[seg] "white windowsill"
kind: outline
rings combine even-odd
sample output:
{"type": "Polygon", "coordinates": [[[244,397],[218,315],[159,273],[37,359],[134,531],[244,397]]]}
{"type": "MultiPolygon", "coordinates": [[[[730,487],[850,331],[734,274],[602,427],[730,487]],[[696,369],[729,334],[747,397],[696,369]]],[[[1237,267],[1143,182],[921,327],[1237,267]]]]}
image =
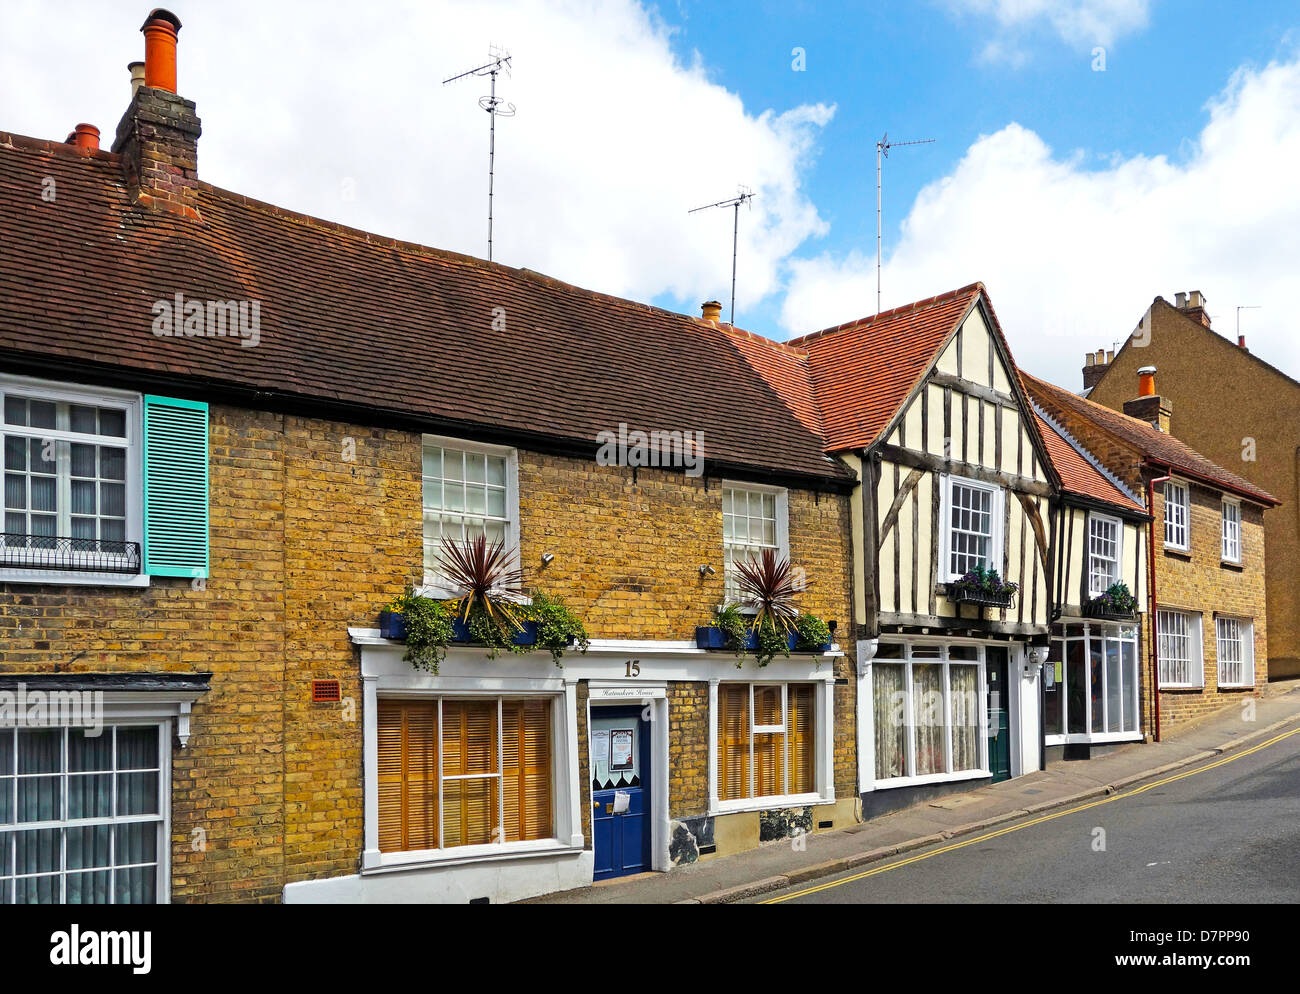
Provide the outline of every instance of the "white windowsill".
{"type": "Polygon", "coordinates": [[[1100,744],[1135,741],[1141,741],[1143,737],[1142,732],[1126,732],[1050,734],[1045,736],[1045,744],[1049,746],[1071,744],[1100,744]]]}
{"type": "Polygon", "coordinates": [[[955,773],[934,774],[912,777],[893,778],[874,781],[874,789],[886,789],[952,782],[992,777],[991,771],[985,770],[974,770],[955,773]]]}
{"type": "Polygon", "coordinates": [[[718,801],[717,806],[709,811],[709,815],[721,815],[801,806],[829,804],[834,803],[834,797],[815,793],[805,793],[796,795],[778,795],[756,798],[748,798],[736,800],[718,801]]]}
{"type": "Polygon", "coordinates": [[[1215,687],[1220,690],[1245,690],[1254,689],[1255,683],[1230,683],[1218,682],[1215,687]]]}
{"type": "Polygon", "coordinates": [[[116,573],[101,573],[77,571],[62,571],[50,569],[34,569],[5,567],[0,569],[0,583],[19,583],[61,586],[65,585],[136,588],[144,588],[150,586],[150,576],[143,573],[131,575],[116,573]]]}
{"type": "Polygon", "coordinates": [[[570,854],[576,855],[585,851],[581,842],[575,845],[567,845],[556,839],[525,842],[454,847],[446,850],[428,850],[388,853],[367,849],[363,854],[361,875],[414,871],[475,863],[491,862],[570,854]]]}
{"type": "Polygon", "coordinates": [[[1160,683],[1157,689],[1164,690],[1200,690],[1204,689],[1205,685],[1203,682],[1198,684],[1184,683],[1160,683]]]}

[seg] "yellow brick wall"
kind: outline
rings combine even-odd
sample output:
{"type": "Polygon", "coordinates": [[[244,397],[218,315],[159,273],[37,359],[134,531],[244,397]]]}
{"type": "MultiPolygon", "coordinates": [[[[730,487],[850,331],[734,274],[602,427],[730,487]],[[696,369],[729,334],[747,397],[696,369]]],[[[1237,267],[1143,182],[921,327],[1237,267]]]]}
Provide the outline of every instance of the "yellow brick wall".
{"type": "MultiPolygon", "coordinates": [[[[386,600],[422,575],[420,435],[214,405],[211,411],[211,575],[204,584],[155,578],[146,590],[0,583],[0,672],[213,671],[211,690],[194,705],[189,748],[173,750],[172,824],[173,901],[272,901],[287,882],[356,872],[363,839],[361,686],[348,626],[373,627],[386,600]],[[311,704],[312,679],[339,679],[342,704],[311,704]],[[191,844],[200,828],[206,845],[191,844]]],[[[591,461],[520,452],[521,560],[529,581],[566,598],[595,638],[689,639],[722,597],[721,487],[665,471],[600,468],[591,461]],[[700,577],[699,564],[714,564],[716,575],[700,577]],[[541,568],[546,551],[556,558],[541,568]]],[[[838,621],[841,641],[850,637],[848,497],[790,492],[790,543],[793,562],[806,568],[811,582],[800,607],[838,621]]],[[[673,816],[700,814],[707,809],[707,683],[671,686],[673,816]]],[[[849,685],[836,687],[836,790],[849,796],[855,781],[851,658],[836,666],[849,685]]]]}
{"type": "MultiPolygon", "coordinates": [[[[1203,689],[1160,689],[1161,732],[1240,700],[1244,696],[1256,696],[1267,681],[1267,645],[1266,592],[1264,573],[1265,542],[1262,510],[1242,504],[1242,564],[1239,569],[1221,564],[1221,493],[1190,484],[1190,554],[1163,549],[1164,487],[1156,487],[1156,575],[1158,607],[1202,612],[1202,633],[1205,683],[1203,689]],[[1255,688],[1218,688],[1215,613],[1254,620],[1255,688]]],[[[1143,666],[1144,683],[1149,684],[1149,667],[1143,666]]]]}

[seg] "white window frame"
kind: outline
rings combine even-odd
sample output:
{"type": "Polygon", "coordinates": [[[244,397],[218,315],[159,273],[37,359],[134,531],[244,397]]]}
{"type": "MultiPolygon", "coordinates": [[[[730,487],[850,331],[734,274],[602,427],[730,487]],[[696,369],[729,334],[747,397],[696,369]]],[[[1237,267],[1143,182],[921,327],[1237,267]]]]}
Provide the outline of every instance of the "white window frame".
{"type": "Polygon", "coordinates": [[[1190,551],[1190,488],[1188,484],[1177,480],[1168,480],[1164,485],[1164,507],[1163,511],[1164,529],[1164,548],[1185,552],[1190,551]]]}
{"type": "Polygon", "coordinates": [[[1174,609],[1159,608],[1155,622],[1155,635],[1157,642],[1157,673],[1160,688],[1181,689],[1199,689],[1205,686],[1205,673],[1203,643],[1202,618],[1201,613],[1174,609]],[[1166,656],[1164,639],[1169,637],[1188,638],[1188,682],[1165,679],[1170,667],[1176,663],[1166,656]],[[1164,619],[1168,618],[1181,617],[1186,621],[1186,634],[1165,631],[1164,619]]]}
{"type": "Polygon", "coordinates": [[[1118,518],[1091,512],[1089,516],[1088,557],[1089,595],[1094,597],[1104,594],[1111,584],[1120,582],[1123,572],[1123,549],[1124,527],[1123,522],[1118,518]],[[1103,536],[1099,539],[1093,530],[1099,525],[1113,529],[1114,558],[1110,559],[1096,554],[1096,541],[1106,542],[1111,540],[1103,536]],[[1107,571],[1108,583],[1098,587],[1097,580],[1098,571],[1095,564],[1100,562],[1113,564],[1113,571],[1107,571]]]}
{"type": "MultiPolygon", "coordinates": [[[[873,696],[866,712],[872,726],[867,733],[869,741],[874,742],[874,667],[878,665],[902,665],[904,669],[904,726],[906,730],[905,776],[877,779],[874,750],[870,760],[869,782],[875,790],[991,777],[988,752],[989,715],[985,645],[977,645],[977,660],[952,660],[950,649],[967,643],[941,643],[883,640],[904,646],[903,658],[873,657],[868,668],[866,686],[873,696]],[[919,775],[915,773],[917,760],[913,674],[913,663],[925,665],[942,665],[942,686],[945,730],[944,755],[948,772],[919,775]],[[953,772],[953,734],[950,666],[973,666],[977,673],[977,691],[979,768],[953,772]],[[939,649],[939,657],[914,657],[916,648],[928,650],[939,649]]],[[[1016,669],[1008,643],[1008,687],[1001,692],[1009,694],[1016,669]]],[[[1012,713],[1012,701],[1008,698],[1005,710],[1012,713]]],[[[1015,745],[1013,739],[1012,753],[1014,766],[1015,745]]]]}
{"type": "Polygon", "coordinates": [[[1225,496],[1222,501],[1221,542],[1221,555],[1224,562],[1241,565],[1243,559],[1242,538],[1242,509],[1239,501],[1225,496]]]}
{"type": "Polygon", "coordinates": [[[990,509],[991,520],[990,561],[986,565],[986,569],[994,569],[1005,579],[1003,557],[1003,536],[1006,494],[1004,488],[969,478],[953,475],[943,475],[941,486],[940,568],[939,573],[942,582],[953,582],[965,574],[953,572],[951,568],[952,536],[952,497],[954,484],[982,490],[991,494],[990,509]]]}
{"type": "MultiPolygon", "coordinates": [[[[520,523],[517,449],[443,436],[423,435],[421,447],[421,492],[420,497],[421,527],[421,555],[423,561],[425,537],[423,518],[423,456],[425,447],[439,447],[506,459],[506,490],[505,547],[514,564],[521,566],[520,551],[520,523]]],[[[443,599],[459,596],[460,592],[448,584],[445,578],[428,570],[426,565],[423,584],[419,592],[425,596],[443,599]]]]}
{"type": "MultiPolygon", "coordinates": [[[[1064,629],[1062,636],[1053,631],[1048,666],[1055,666],[1059,660],[1063,676],[1053,692],[1062,694],[1061,707],[1061,733],[1045,731],[1045,742],[1049,745],[1084,743],[1101,743],[1140,740],[1143,735],[1141,728],[1142,665],[1140,628],[1137,622],[1127,623],[1100,622],[1083,619],[1063,619],[1059,623],[1064,629]],[[1134,645],[1134,668],[1132,673],[1134,688],[1132,712],[1128,716],[1134,728],[1129,731],[1092,731],[1091,642],[1099,639],[1103,644],[1102,686],[1100,696],[1103,712],[1103,728],[1109,725],[1109,674],[1104,648],[1105,642],[1112,641],[1134,645]],[[1066,666],[1069,642],[1083,642],[1085,683],[1084,694],[1084,732],[1070,732],[1069,681],[1066,666]],[[1134,630],[1129,638],[1120,634],[1126,627],[1134,630]]],[[[1123,653],[1121,649],[1121,682],[1125,679],[1123,653]]],[[[1044,712],[1040,720],[1047,720],[1044,712]]],[[[1120,698],[1123,704],[1122,688],[1120,698]]]]}
{"type": "MultiPolygon", "coordinates": [[[[104,732],[117,726],[140,727],[155,727],[158,737],[158,813],[142,815],[117,815],[80,819],[67,819],[38,822],[11,822],[3,825],[4,834],[43,829],[67,830],[104,825],[112,826],[128,824],[155,823],[158,831],[156,872],[156,903],[165,904],[170,901],[171,827],[171,760],[172,720],[153,717],[130,716],[136,708],[117,708],[122,714],[102,718],[104,732]]],[[[69,725],[51,725],[63,731],[60,778],[61,810],[67,812],[68,794],[68,733],[69,725]]],[[[59,875],[61,899],[66,897],[67,859],[66,843],[61,846],[59,875]]],[[[0,734],[14,734],[15,725],[11,722],[0,725],[0,734]]],[[[119,774],[115,755],[113,774],[116,797],[116,779],[119,774]]],[[[110,846],[115,845],[115,833],[110,832],[110,846]]],[[[110,897],[115,896],[116,887],[110,887],[110,897]]]]}
{"type": "Polygon", "coordinates": [[[1216,686],[1222,688],[1250,688],[1255,686],[1254,628],[1252,619],[1226,615],[1215,615],[1216,641],[1216,686]],[[1238,649],[1240,658],[1234,662],[1241,668],[1242,680],[1234,682],[1223,679],[1224,667],[1224,629],[1236,626],[1238,649]]]}
{"type": "MultiPolygon", "coordinates": [[[[11,393],[51,402],[122,409],[126,416],[126,437],[122,442],[126,457],[125,488],[125,541],[135,543],[141,547],[140,573],[134,574],[79,571],[9,565],[0,566],[0,583],[23,583],[53,585],[148,587],[151,578],[143,572],[143,399],[140,393],[108,388],[80,386],[37,378],[0,374],[0,436],[8,434],[35,435],[57,441],[100,444],[90,438],[104,440],[104,436],[89,436],[73,432],[50,429],[19,429],[15,431],[3,424],[3,404],[5,396],[11,393]]],[[[0,482],[4,476],[2,457],[0,452],[0,482]]],[[[0,532],[4,525],[3,508],[0,508],[0,532]]]]}
{"type": "MultiPolygon", "coordinates": [[[[364,846],[361,869],[363,875],[504,860],[582,851],[583,839],[577,820],[579,785],[577,779],[576,686],[552,677],[493,678],[431,677],[413,671],[395,655],[391,666],[381,662],[379,674],[371,670],[377,663],[368,660],[363,651],[364,711],[363,746],[364,786],[364,846]],[[443,699],[467,700],[479,698],[517,700],[543,697],[551,701],[551,736],[553,837],[540,840],[507,841],[436,849],[383,852],[379,849],[378,752],[377,702],[382,698],[414,700],[443,699]]],[[[531,668],[527,661],[520,664],[522,671],[540,670],[541,662],[536,660],[531,668]]],[[[547,656],[544,665],[554,668],[547,656]]],[[[444,672],[453,667],[444,662],[444,672]]]]}
{"type": "MultiPolygon", "coordinates": [[[[723,480],[721,492],[736,491],[774,496],[775,534],[776,543],[774,549],[778,558],[789,560],[789,523],[788,490],[782,487],[738,481],[723,480]]],[[[768,546],[754,543],[729,543],[725,536],[725,524],[722,535],[723,560],[724,600],[730,600],[735,586],[733,575],[727,564],[728,549],[752,549],[756,553],[755,558],[768,546]]]]}
{"type": "MultiPolygon", "coordinates": [[[[714,815],[834,802],[833,735],[834,680],[821,674],[805,676],[792,675],[785,679],[754,681],[724,678],[710,679],[709,758],[709,814],[714,815]],[[788,693],[785,689],[791,684],[812,686],[814,695],[814,791],[798,794],[769,795],[729,800],[721,800],[718,780],[719,732],[721,717],[718,695],[720,684],[750,684],[751,762],[749,766],[752,786],[752,738],[754,731],[763,734],[771,726],[753,727],[753,688],[757,686],[783,687],[782,705],[783,718],[788,726],[788,693]]],[[[788,789],[789,764],[787,760],[785,775],[788,789]]]]}

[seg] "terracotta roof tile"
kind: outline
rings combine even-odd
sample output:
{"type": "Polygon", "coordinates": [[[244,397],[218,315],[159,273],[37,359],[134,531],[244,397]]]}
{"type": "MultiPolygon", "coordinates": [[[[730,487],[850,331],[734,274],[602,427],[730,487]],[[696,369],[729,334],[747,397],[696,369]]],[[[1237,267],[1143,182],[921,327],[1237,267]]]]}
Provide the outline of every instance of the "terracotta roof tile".
{"type": "Polygon", "coordinates": [[[826,455],[806,359],[793,349],[676,313],[572,286],[522,269],[388,239],[286,211],[201,184],[198,222],[139,210],[129,203],[118,156],[80,156],[66,146],[0,133],[0,226],[5,242],[0,265],[0,353],[154,373],[219,387],[233,386],[464,425],[541,435],[596,446],[596,433],[627,423],[630,429],[702,432],[709,460],[832,481],[851,479],[848,469],[826,455]],[[237,338],[166,338],[153,335],[151,306],[180,292],[196,300],[260,300],[260,343],[243,348],[237,338]],[[46,175],[57,181],[54,203],[39,196],[46,175]]]}
{"type": "Polygon", "coordinates": [[[1159,431],[1142,421],[1112,410],[1026,373],[1022,373],[1023,382],[1034,398],[1069,411],[1073,416],[1088,419],[1108,434],[1155,463],[1198,478],[1260,503],[1275,506],[1281,503],[1277,498],[1207,459],[1173,436],[1159,431]]]}
{"type": "Polygon", "coordinates": [[[792,340],[789,344],[807,350],[817,402],[823,414],[823,429],[829,451],[869,447],[874,442],[936,358],[939,349],[983,291],[982,284],[974,285],[792,340]]]}

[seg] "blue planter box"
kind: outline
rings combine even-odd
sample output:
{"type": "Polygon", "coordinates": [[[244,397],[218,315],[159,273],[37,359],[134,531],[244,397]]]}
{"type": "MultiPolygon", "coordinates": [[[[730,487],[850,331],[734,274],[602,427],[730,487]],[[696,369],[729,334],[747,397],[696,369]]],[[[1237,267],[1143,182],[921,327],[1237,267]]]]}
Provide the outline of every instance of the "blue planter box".
{"type": "Polygon", "coordinates": [[[452,623],[453,631],[452,641],[459,643],[467,643],[471,641],[471,637],[468,622],[464,622],[458,619],[453,619],[452,623]]]}
{"type": "Polygon", "coordinates": [[[528,646],[536,644],[538,627],[536,622],[532,621],[524,621],[522,624],[522,630],[515,634],[512,640],[513,644],[519,646],[528,646]]]}
{"type": "Polygon", "coordinates": [[[403,613],[383,611],[379,617],[379,625],[381,637],[396,640],[404,640],[407,636],[407,624],[403,613]]]}
{"type": "Polygon", "coordinates": [[[821,645],[807,646],[803,647],[798,651],[821,654],[831,651],[833,642],[828,642],[821,645]]]}
{"type": "MultiPolygon", "coordinates": [[[[696,642],[698,649],[721,650],[727,648],[725,633],[719,628],[715,626],[697,626],[696,631],[696,642]]],[[[752,630],[747,633],[744,646],[746,650],[756,650],[758,646],[758,634],[752,630]]],[[[796,632],[791,632],[788,636],[788,648],[793,651],[797,643],[798,637],[796,632]]]]}

